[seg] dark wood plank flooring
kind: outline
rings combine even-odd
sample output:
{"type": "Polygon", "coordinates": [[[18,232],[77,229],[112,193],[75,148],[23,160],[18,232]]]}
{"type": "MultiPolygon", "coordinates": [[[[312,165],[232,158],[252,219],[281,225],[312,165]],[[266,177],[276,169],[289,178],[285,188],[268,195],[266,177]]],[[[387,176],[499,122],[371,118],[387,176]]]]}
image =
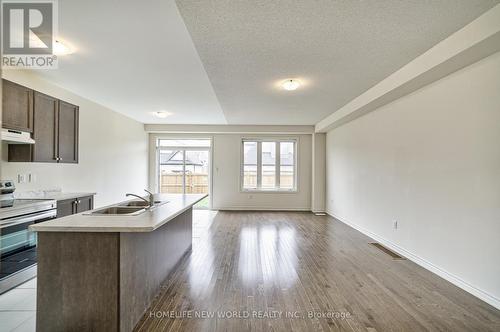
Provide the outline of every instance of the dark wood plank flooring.
{"type": "Polygon", "coordinates": [[[137,331],[394,331],[500,331],[500,311],[408,260],[396,260],[368,243],[374,241],[330,216],[318,217],[310,213],[292,212],[218,212],[214,218],[203,217],[206,211],[196,217],[192,253],[183,260],[179,267],[164,284],[162,292],[136,327],[137,331]]]}

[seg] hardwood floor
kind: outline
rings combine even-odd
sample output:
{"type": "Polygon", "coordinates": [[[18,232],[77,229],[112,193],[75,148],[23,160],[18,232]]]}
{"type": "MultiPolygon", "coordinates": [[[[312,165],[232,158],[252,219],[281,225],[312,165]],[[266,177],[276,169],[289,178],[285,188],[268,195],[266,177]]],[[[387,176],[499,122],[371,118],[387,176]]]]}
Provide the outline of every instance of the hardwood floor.
{"type": "Polygon", "coordinates": [[[409,331],[500,331],[500,311],[490,306],[428,271],[407,260],[394,260],[386,253],[369,244],[373,240],[329,216],[318,217],[310,213],[292,212],[220,212],[212,219],[198,217],[195,227],[192,253],[186,257],[164,286],[158,298],[136,327],[137,331],[409,331]],[[317,315],[310,319],[311,312],[317,315]],[[228,311],[234,316],[229,319],[228,311]]]}

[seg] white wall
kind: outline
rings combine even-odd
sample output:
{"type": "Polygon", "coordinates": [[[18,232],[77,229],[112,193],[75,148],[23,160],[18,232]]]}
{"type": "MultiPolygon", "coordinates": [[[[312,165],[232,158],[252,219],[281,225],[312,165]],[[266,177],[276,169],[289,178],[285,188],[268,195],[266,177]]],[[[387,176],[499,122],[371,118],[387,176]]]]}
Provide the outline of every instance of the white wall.
{"type": "MultiPolygon", "coordinates": [[[[252,135],[236,134],[230,135],[214,135],[214,166],[213,171],[214,177],[213,186],[213,207],[217,209],[241,209],[310,210],[311,206],[311,135],[285,136],[291,138],[298,138],[298,189],[297,193],[249,193],[240,191],[240,164],[241,142],[242,138],[254,137],[252,135]]],[[[263,137],[273,137],[267,135],[263,137]]]]}
{"type": "Polygon", "coordinates": [[[154,164],[156,163],[155,146],[155,140],[159,137],[191,138],[202,137],[212,139],[212,168],[213,172],[212,183],[212,209],[254,210],[311,210],[311,177],[312,169],[311,134],[287,134],[283,135],[273,134],[212,134],[201,134],[197,133],[189,134],[184,133],[172,134],[166,133],[164,134],[150,134],[150,182],[151,188],[155,188],[156,172],[154,164]],[[298,191],[294,193],[248,193],[240,191],[240,158],[242,138],[250,137],[282,137],[298,139],[298,191]]]}
{"type": "Polygon", "coordinates": [[[325,213],[325,198],[326,186],[325,182],[326,168],[326,158],[325,154],[326,148],[326,133],[316,133],[312,135],[312,178],[311,183],[312,187],[311,200],[311,208],[312,212],[325,213]]]}
{"type": "Polygon", "coordinates": [[[493,55],[360,118],[327,133],[327,209],[329,213],[388,244],[451,281],[496,306],[500,305],[500,88],[500,52],[493,55]],[[398,230],[393,229],[393,220],[399,221],[398,230]]]}
{"type": "Polygon", "coordinates": [[[35,174],[37,179],[35,183],[16,184],[18,191],[59,188],[67,192],[97,192],[95,199],[96,207],[124,200],[126,191],[140,193],[147,187],[148,155],[147,135],[142,124],[43,80],[28,71],[11,70],[3,72],[3,77],[36,90],[80,106],[79,164],[23,163],[13,163],[7,162],[7,150],[4,145],[1,167],[2,178],[17,180],[17,174],[35,174]]]}

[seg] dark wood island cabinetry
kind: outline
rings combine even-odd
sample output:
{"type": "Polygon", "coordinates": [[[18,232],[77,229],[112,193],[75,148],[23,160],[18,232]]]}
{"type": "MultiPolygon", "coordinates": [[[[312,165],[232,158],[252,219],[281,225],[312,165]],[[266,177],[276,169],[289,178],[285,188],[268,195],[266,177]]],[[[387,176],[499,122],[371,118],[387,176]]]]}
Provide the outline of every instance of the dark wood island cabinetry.
{"type": "Polygon", "coordinates": [[[37,331],[132,331],[160,291],[162,284],[175,269],[180,260],[188,253],[192,244],[192,206],[204,198],[205,194],[188,194],[184,195],[160,195],[155,198],[166,203],[135,216],[99,216],[79,214],[56,219],[31,226],[32,230],[37,232],[38,240],[38,273],[37,296],[37,331]]]}

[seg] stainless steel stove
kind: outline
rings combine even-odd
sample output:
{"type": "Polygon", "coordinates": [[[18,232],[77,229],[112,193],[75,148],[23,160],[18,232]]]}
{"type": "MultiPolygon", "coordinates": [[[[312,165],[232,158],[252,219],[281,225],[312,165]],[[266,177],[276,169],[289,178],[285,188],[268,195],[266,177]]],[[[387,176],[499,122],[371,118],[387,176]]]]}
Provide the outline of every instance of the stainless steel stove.
{"type": "Polygon", "coordinates": [[[54,200],[42,199],[14,199],[15,185],[13,181],[7,180],[0,180],[0,294],[36,276],[36,234],[28,229],[29,225],[45,221],[56,218],[56,214],[57,202],[54,200]]]}

